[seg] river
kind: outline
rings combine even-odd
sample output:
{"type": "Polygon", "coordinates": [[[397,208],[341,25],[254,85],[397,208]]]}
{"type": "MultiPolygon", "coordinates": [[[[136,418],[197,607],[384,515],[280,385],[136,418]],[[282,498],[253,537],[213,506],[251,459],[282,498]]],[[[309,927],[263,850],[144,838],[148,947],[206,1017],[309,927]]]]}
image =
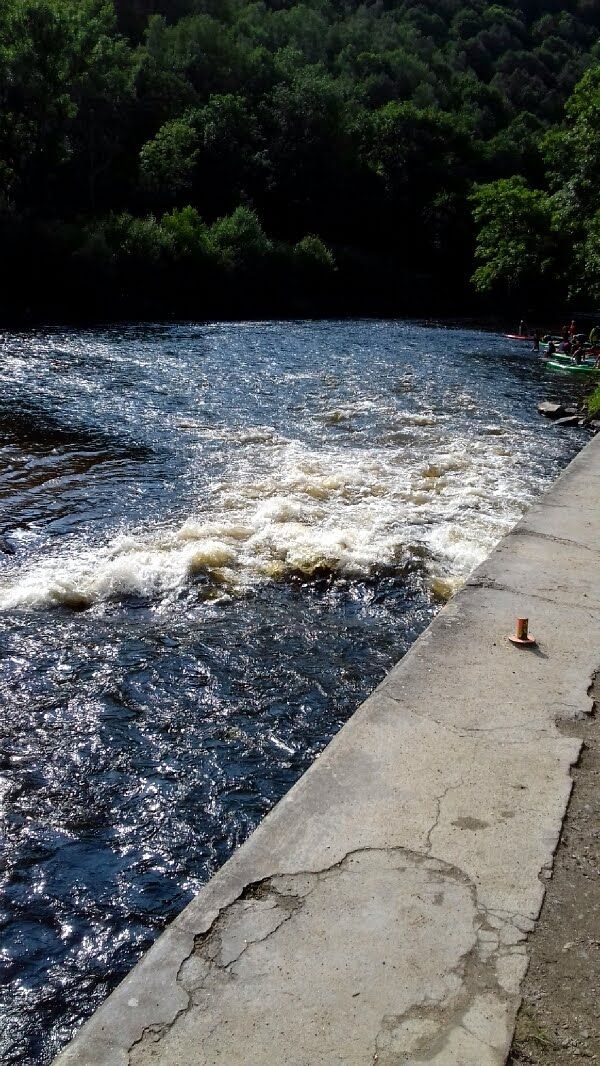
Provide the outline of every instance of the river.
{"type": "Polygon", "coordinates": [[[75,330],[54,329],[4,334],[0,340],[3,376],[0,404],[0,796],[3,835],[0,862],[0,961],[2,984],[0,1062],[46,1064],[170,920],[253,829],[428,623],[435,611],[581,446],[584,432],[554,428],[536,414],[536,404],[558,386],[530,351],[488,333],[380,321],[148,325],[75,330]]]}

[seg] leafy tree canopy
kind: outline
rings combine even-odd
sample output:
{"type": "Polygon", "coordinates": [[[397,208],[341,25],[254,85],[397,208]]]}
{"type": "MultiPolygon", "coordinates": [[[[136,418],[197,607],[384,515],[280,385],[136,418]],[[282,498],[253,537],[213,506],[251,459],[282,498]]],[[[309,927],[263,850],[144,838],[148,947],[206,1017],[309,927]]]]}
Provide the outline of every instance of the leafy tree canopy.
{"type": "Polygon", "coordinates": [[[17,307],[82,299],[82,290],[107,305],[126,299],[203,312],[222,285],[229,303],[259,297],[273,311],[294,292],[310,306],[317,290],[340,305],[410,310],[411,299],[464,298],[472,274],[478,290],[509,297],[516,285],[539,298],[549,285],[592,297],[598,290],[598,178],[600,159],[600,7],[587,0],[281,0],[5,0],[0,7],[0,211],[6,274],[1,298],[17,307]],[[173,263],[193,273],[184,284],[173,263]]]}

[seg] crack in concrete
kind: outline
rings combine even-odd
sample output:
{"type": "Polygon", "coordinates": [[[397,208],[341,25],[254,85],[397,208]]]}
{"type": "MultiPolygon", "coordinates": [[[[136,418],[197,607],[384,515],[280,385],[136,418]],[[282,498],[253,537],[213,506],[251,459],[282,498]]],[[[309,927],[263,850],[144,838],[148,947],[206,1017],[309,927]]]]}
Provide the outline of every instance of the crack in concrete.
{"type": "Polygon", "coordinates": [[[376,1036],[372,1066],[390,1066],[397,1061],[393,1051],[388,1055],[384,1044],[386,1035],[412,1022],[426,1022],[421,1035],[417,1033],[410,1049],[411,1063],[430,1062],[446,1048],[454,1032],[458,1029],[462,1029],[498,1057],[500,1050],[497,1046],[484,1040],[465,1025],[465,1016],[473,1007],[478,996],[493,994],[506,1010],[511,1009],[516,1013],[519,998],[509,995],[500,984],[495,973],[494,958],[502,952],[500,946],[484,960],[481,953],[481,945],[478,939],[473,946],[458,962],[453,970],[460,982],[459,989],[440,1000],[425,1000],[412,1006],[400,1015],[383,1017],[380,1029],[376,1036]],[[390,1019],[394,1024],[390,1028],[390,1019]]]}
{"type": "MultiPolygon", "coordinates": [[[[597,621],[600,614],[600,610],[595,610],[575,602],[564,603],[559,599],[528,590],[526,594],[528,599],[538,600],[556,607],[566,607],[570,610],[577,611],[586,615],[594,621],[597,621]]],[[[495,591],[508,593],[522,598],[524,594],[524,589],[517,589],[499,582],[492,578],[488,579],[478,579],[474,577],[467,580],[462,589],[478,589],[486,591],[495,591]]],[[[558,584],[555,588],[560,589],[558,584]]]]}
{"type": "Polygon", "coordinates": [[[594,555],[600,555],[600,550],[587,544],[583,544],[580,540],[573,540],[569,537],[563,536],[558,536],[554,533],[543,533],[538,530],[533,530],[528,526],[517,526],[506,538],[509,543],[510,538],[522,536],[529,537],[534,537],[541,540],[550,540],[551,544],[562,544],[569,548],[583,549],[590,552],[594,555]]]}
{"type": "Polygon", "coordinates": [[[507,536],[506,540],[510,542],[511,538],[521,536],[540,539],[574,548],[578,551],[582,549],[590,552],[595,556],[600,556],[600,551],[593,547],[582,542],[565,537],[560,537],[555,534],[546,533],[532,529],[525,525],[519,525],[507,536]]]}
{"type": "MultiPolygon", "coordinates": [[[[201,956],[215,968],[223,972],[229,972],[250,947],[265,942],[279,930],[283,924],[289,921],[302,904],[300,897],[279,893],[272,884],[271,879],[266,879],[256,884],[261,887],[268,885],[270,890],[287,901],[295,900],[295,903],[274,927],[261,937],[251,938],[246,941],[243,948],[233,957],[226,962],[217,962],[212,958],[207,959],[206,955],[201,956]]],[[[200,950],[215,933],[220,933],[214,924],[208,934],[201,934],[195,938],[194,948],[187,961],[195,954],[200,954],[200,950]]],[[[252,891],[255,886],[250,886],[250,891],[242,893],[234,903],[230,905],[223,917],[227,915],[234,905],[251,898],[260,898],[253,895],[252,891]]],[[[205,978],[199,986],[193,988],[193,992],[204,984],[205,978]]],[[[178,980],[183,983],[179,976],[182,966],[178,973],[178,980]]],[[[306,895],[310,895],[310,891],[306,895]]]]}
{"type": "MultiPolygon", "coordinates": [[[[184,968],[199,950],[215,933],[219,933],[219,922],[225,919],[234,906],[249,899],[257,899],[264,888],[268,887],[270,892],[288,901],[295,898],[300,906],[301,900],[291,894],[282,894],[271,884],[273,875],[244,887],[235,899],[220,909],[205,932],[196,935],[191,950],[180,962],[174,982],[186,996],[187,1002],[169,1021],[144,1027],[140,1035],[126,1050],[129,1063],[134,1049],[149,1040],[157,1045],[179,1020],[185,1014],[195,1005],[193,997],[216,971],[229,974],[233,966],[251,946],[264,942],[277,932],[280,927],[292,917],[298,907],[292,907],[273,928],[263,936],[246,941],[240,952],[224,964],[215,962],[214,958],[203,956],[208,967],[203,979],[199,984],[188,987],[183,979],[184,968]]],[[[206,1036],[207,1040],[218,1027],[218,1021],[206,1036]]]]}
{"type": "MultiPolygon", "coordinates": [[[[176,982],[187,998],[187,1003],[167,1022],[147,1026],[127,1050],[129,1063],[135,1048],[146,1042],[159,1043],[188,1010],[201,1005],[194,1000],[216,973],[233,977],[232,968],[248,950],[274,936],[286,922],[290,921],[315,889],[320,879],[344,868],[352,859],[366,854],[393,853],[409,858],[415,866],[427,865],[433,881],[455,881],[468,889],[476,917],[475,942],[448,973],[455,975],[460,985],[458,991],[451,991],[441,1000],[413,1004],[405,1014],[395,1016],[397,1025],[416,1017],[430,1017],[433,1010],[441,1016],[443,1031],[436,1033],[436,1048],[428,1047],[428,1058],[413,1060],[425,1062],[445,1044],[473,1002],[476,992],[491,991],[504,1002],[510,1000],[494,974],[495,958],[506,952],[507,946],[497,942],[484,961],[480,934],[483,930],[495,935],[498,931],[488,923],[488,915],[493,916],[478,899],[477,886],[464,870],[427,852],[392,845],[387,847],[364,847],[351,850],[334,863],[318,869],[273,874],[244,886],[233,900],[219,911],[206,930],[195,937],[193,947],[178,966],[176,982]],[[276,907],[284,906],[286,911],[265,935],[247,940],[241,950],[224,963],[217,961],[217,955],[223,948],[222,934],[224,925],[233,909],[251,900],[265,900],[274,899],[276,907]],[[208,966],[201,980],[194,982],[186,981],[183,968],[196,955],[208,966]],[[302,894],[280,890],[276,884],[312,878],[316,883],[304,887],[302,894]]],[[[447,787],[436,800],[438,811],[428,835],[428,840],[439,822],[444,799],[452,791],[462,787],[462,781],[447,787]]],[[[376,1044],[384,1029],[377,1036],[373,1063],[379,1063],[381,1048],[376,1044]]],[[[498,914],[497,919],[504,925],[511,925],[511,917],[498,914]]],[[[217,1021],[203,1040],[207,1041],[220,1025],[217,1021]]],[[[522,932],[515,919],[525,916],[514,915],[512,928],[522,932]]]]}
{"type": "Polygon", "coordinates": [[[538,916],[541,908],[541,903],[536,910],[535,917],[528,916],[517,912],[510,912],[499,909],[489,909],[487,913],[500,921],[505,925],[511,925],[526,934],[532,931],[538,916]],[[519,921],[522,923],[520,926],[519,921]]]}
{"type": "Polygon", "coordinates": [[[457,784],[452,784],[448,786],[439,797],[435,797],[435,802],[437,807],[435,819],[428,831],[425,838],[425,848],[426,854],[431,855],[432,839],[432,835],[438,827],[440,822],[443,802],[451,792],[464,787],[464,782],[462,778],[457,784]]]}
{"type": "MultiPolygon", "coordinates": [[[[430,722],[462,739],[467,739],[480,733],[512,733],[517,732],[530,733],[532,738],[547,736],[550,740],[556,736],[553,730],[549,728],[531,726],[521,723],[488,727],[455,726],[444,720],[427,713],[419,714],[411,708],[407,708],[405,699],[397,696],[387,690],[384,683],[381,693],[404,709],[408,709],[409,713],[420,720],[430,722]]],[[[495,738],[494,745],[515,745],[523,742],[522,740],[508,741],[500,741],[495,738]]],[[[547,723],[547,717],[538,721],[547,723]]]]}
{"type": "MultiPolygon", "coordinates": [[[[536,735],[543,734],[554,735],[545,728],[530,726],[524,724],[504,725],[485,727],[462,727],[456,730],[462,734],[492,733],[499,732],[513,732],[517,731],[525,733],[531,733],[536,735]]],[[[538,720],[547,722],[547,718],[538,720]]]]}
{"type": "Polygon", "coordinates": [[[493,1045],[485,1041],[465,1025],[462,1021],[457,1027],[460,1028],[480,1044],[490,1050],[494,1051],[498,1050],[493,1045]]]}

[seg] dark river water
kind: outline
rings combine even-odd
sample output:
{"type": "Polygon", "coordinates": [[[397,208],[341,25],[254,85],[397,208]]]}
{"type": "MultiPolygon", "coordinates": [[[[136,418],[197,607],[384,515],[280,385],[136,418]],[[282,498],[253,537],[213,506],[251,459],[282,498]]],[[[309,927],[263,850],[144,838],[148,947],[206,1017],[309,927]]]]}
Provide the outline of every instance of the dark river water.
{"type": "Polygon", "coordinates": [[[439,603],[460,583],[583,443],[583,432],[553,428],[535,413],[538,400],[573,387],[553,379],[529,351],[491,334],[376,321],[133,326],[79,331],[39,331],[1,336],[0,447],[0,803],[2,830],[0,862],[0,1062],[46,1064],[171,919],[259,822],[432,618],[439,603]]]}

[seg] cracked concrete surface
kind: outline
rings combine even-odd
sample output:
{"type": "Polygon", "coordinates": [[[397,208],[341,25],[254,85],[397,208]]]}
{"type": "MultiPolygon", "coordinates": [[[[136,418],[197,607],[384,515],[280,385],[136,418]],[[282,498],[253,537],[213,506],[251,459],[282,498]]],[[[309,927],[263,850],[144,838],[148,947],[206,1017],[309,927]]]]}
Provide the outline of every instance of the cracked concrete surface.
{"type": "Polygon", "coordinates": [[[238,1064],[384,1066],[424,1063],[483,1066],[505,1062],[527,962],[527,936],[537,920],[571,788],[570,766],[578,759],[580,744],[557,730],[556,720],[576,719],[591,711],[590,682],[598,666],[600,634],[600,550],[597,539],[600,469],[600,436],[595,438],[468,582],[332,742],[320,758],[164,934],[56,1061],[57,1066],[234,1066],[238,1064]],[[516,649],[505,639],[522,613],[530,617],[538,649],[516,649]]]}

